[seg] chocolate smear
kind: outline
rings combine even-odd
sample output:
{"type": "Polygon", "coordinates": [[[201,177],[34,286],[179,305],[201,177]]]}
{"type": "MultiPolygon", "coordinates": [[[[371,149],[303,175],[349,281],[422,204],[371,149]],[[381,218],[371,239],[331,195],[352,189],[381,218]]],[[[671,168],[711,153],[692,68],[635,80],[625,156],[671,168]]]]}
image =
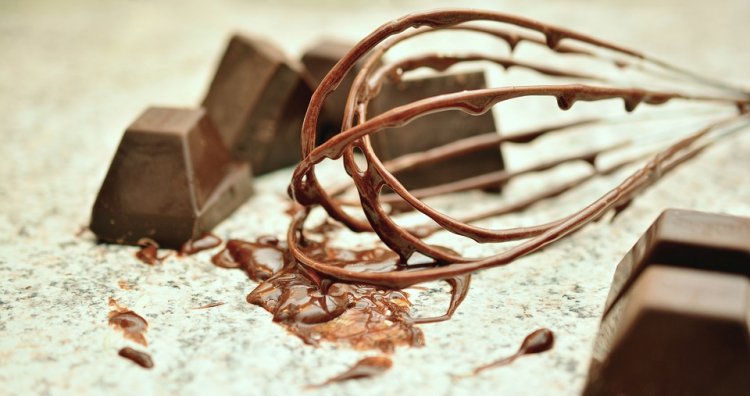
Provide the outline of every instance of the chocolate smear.
{"type": "Polygon", "coordinates": [[[499,367],[511,364],[512,363],[521,356],[540,353],[547,351],[553,348],[554,344],[554,333],[550,330],[546,328],[542,328],[536,330],[528,335],[523,341],[517,352],[511,355],[494,361],[476,368],[469,376],[476,375],[485,370],[499,367]]]}
{"type": "Polygon", "coordinates": [[[358,361],[350,368],[344,372],[333,377],[320,384],[308,386],[310,388],[319,388],[334,383],[369,378],[381,375],[392,367],[392,360],[385,356],[374,356],[370,357],[366,357],[358,361]]]}
{"type": "Polygon", "coordinates": [[[111,327],[122,332],[123,336],[127,339],[147,347],[148,343],[145,334],[148,329],[148,323],[144,318],[126,307],[120,306],[114,298],[109,298],[109,304],[112,308],[108,315],[108,322],[111,327]]]}

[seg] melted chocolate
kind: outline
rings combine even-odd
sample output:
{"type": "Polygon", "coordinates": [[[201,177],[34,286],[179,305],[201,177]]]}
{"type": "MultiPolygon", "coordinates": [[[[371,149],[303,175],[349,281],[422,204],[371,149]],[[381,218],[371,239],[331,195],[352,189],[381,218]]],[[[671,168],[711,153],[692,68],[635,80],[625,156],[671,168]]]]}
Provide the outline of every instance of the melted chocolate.
{"type": "MultiPolygon", "coordinates": [[[[348,344],[357,349],[378,349],[391,352],[398,345],[422,346],[424,342],[421,330],[415,327],[409,313],[408,294],[402,291],[382,289],[368,285],[336,283],[328,279],[323,279],[294,261],[283,243],[275,244],[229,240],[226,249],[239,268],[243,269],[251,279],[262,282],[246,297],[249,303],[260,306],[273,314],[273,319],[307,343],[315,345],[322,341],[336,341],[348,344]]],[[[307,247],[310,254],[336,260],[343,266],[394,267],[397,261],[396,255],[385,249],[350,251],[329,248],[322,244],[312,243],[307,247]]]]}
{"type": "Polygon", "coordinates": [[[135,257],[139,259],[142,262],[149,265],[154,265],[160,263],[169,256],[169,252],[163,256],[158,256],[158,251],[159,245],[154,241],[148,238],[142,238],[138,241],[138,245],[142,247],[135,253],[135,257]]]}
{"type": "Polygon", "coordinates": [[[212,249],[220,245],[221,245],[222,241],[219,237],[211,233],[206,233],[202,234],[199,238],[188,240],[181,248],[178,254],[181,255],[192,255],[205,250],[212,249]]]}
{"type": "Polygon", "coordinates": [[[554,345],[554,333],[550,330],[545,328],[541,328],[528,335],[523,341],[517,352],[510,356],[500,359],[479,367],[474,370],[473,373],[475,375],[485,370],[503,366],[510,364],[520,357],[525,355],[541,353],[552,349],[554,345]]]}
{"type": "Polygon", "coordinates": [[[129,347],[125,347],[119,350],[118,355],[125,358],[130,360],[141,367],[149,369],[154,367],[152,359],[150,355],[144,352],[139,351],[129,347]]]}
{"type": "Polygon", "coordinates": [[[108,315],[108,322],[111,327],[122,332],[125,338],[147,347],[148,343],[145,334],[148,329],[148,323],[143,317],[125,307],[119,305],[115,299],[110,297],[109,304],[112,308],[108,315]]]}
{"type": "MultiPolygon", "coordinates": [[[[346,343],[355,349],[378,349],[390,353],[398,345],[420,346],[424,344],[423,333],[414,324],[448,320],[468,292],[469,277],[451,278],[452,294],[451,302],[447,314],[433,318],[413,318],[410,314],[409,294],[404,291],[385,288],[364,284],[344,283],[320,275],[295,261],[285,244],[272,237],[261,237],[255,242],[228,240],[226,247],[212,259],[215,265],[225,268],[239,268],[244,270],[250,278],[261,283],[246,297],[249,303],[260,306],[274,315],[272,319],[309,344],[316,345],[323,341],[346,343]]],[[[388,249],[378,248],[356,251],[335,248],[328,246],[325,240],[321,242],[307,241],[304,248],[309,256],[357,271],[391,271],[400,268],[398,256],[388,249]]],[[[435,265],[426,259],[419,260],[415,259],[410,265],[435,265]]]]}
{"type": "Polygon", "coordinates": [[[278,240],[263,237],[256,242],[248,242],[235,239],[229,240],[223,250],[213,256],[212,261],[215,265],[224,268],[242,268],[252,280],[259,282],[267,279],[282,269],[286,260],[283,256],[286,254],[283,245],[280,246],[278,240]]]}
{"type": "Polygon", "coordinates": [[[392,367],[392,363],[391,359],[385,356],[375,356],[364,358],[355,363],[351,368],[340,374],[335,376],[320,384],[309,386],[312,388],[322,387],[334,383],[373,377],[381,375],[392,367]]]}

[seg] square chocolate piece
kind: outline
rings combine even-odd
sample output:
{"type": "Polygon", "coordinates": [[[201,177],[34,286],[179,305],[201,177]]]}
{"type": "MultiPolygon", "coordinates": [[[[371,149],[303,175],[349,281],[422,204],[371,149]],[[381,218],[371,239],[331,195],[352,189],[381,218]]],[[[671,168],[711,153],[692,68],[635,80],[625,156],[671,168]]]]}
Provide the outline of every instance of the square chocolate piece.
{"type": "Polygon", "coordinates": [[[618,266],[595,346],[584,395],[662,395],[745,394],[750,388],[750,233],[750,219],[730,216],[680,210],[667,210],[659,217],[618,266]]]}
{"type": "Polygon", "coordinates": [[[301,66],[287,58],[281,50],[265,40],[244,35],[234,35],[231,39],[216,72],[203,103],[209,115],[216,125],[224,142],[230,150],[234,158],[252,163],[254,174],[262,174],[295,164],[300,160],[300,135],[302,122],[312,93],[310,82],[303,77],[301,66]]]}
{"type": "Polygon", "coordinates": [[[90,229],[103,241],[125,244],[137,244],[140,239],[146,237],[155,241],[162,247],[175,248],[211,229],[241,205],[252,194],[251,173],[248,163],[234,162],[215,128],[202,108],[190,109],[150,107],[125,131],[93,208],[90,229]]]}
{"type": "MultiPolygon", "coordinates": [[[[453,110],[427,115],[399,128],[387,129],[371,135],[372,146],[381,160],[386,161],[407,154],[423,151],[451,143],[457,140],[496,131],[496,123],[491,111],[475,116],[453,110]]],[[[486,88],[484,72],[479,71],[425,78],[403,80],[397,84],[384,84],[379,95],[371,102],[369,119],[396,107],[429,97],[462,91],[486,88]]],[[[408,169],[395,174],[407,189],[418,189],[456,181],[483,174],[503,170],[504,164],[499,146],[456,157],[422,167],[408,169]]],[[[490,190],[499,190],[499,186],[490,190]]]]}
{"type": "MultiPolygon", "coordinates": [[[[333,67],[354,45],[353,43],[329,38],[324,38],[312,45],[303,55],[301,60],[313,80],[315,88],[333,67]]],[[[344,110],[349,92],[356,76],[361,69],[362,60],[360,60],[342,81],[336,90],[325,101],[319,124],[318,144],[323,143],[340,130],[344,114],[344,110]]]]}

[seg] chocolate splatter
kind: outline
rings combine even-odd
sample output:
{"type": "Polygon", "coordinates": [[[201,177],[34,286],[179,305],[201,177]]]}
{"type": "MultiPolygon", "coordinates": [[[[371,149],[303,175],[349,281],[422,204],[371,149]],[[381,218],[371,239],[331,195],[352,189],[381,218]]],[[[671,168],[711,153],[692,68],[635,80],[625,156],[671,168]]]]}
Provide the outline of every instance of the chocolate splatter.
{"type": "Polygon", "coordinates": [[[141,367],[149,369],[154,367],[153,361],[150,355],[144,352],[139,351],[129,347],[125,347],[119,350],[118,355],[122,357],[130,360],[141,367]]]}
{"type": "Polygon", "coordinates": [[[110,326],[117,330],[121,331],[125,338],[145,346],[149,345],[145,335],[148,329],[148,323],[143,317],[125,307],[121,306],[114,298],[109,298],[109,304],[112,308],[108,315],[108,322],[110,326]]]}

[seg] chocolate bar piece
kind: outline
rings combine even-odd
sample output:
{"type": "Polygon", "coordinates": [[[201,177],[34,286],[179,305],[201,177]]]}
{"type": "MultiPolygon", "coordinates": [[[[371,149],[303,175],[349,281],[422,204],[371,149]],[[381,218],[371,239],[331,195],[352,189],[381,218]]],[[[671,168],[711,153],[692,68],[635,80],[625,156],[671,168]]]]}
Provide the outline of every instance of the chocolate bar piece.
{"type": "Polygon", "coordinates": [[[125,132],[94,205],[90,227],[100,240],[124,244],[137,244],[139,239],[146,237],[156,241],[161,247],[178,248],[184,243],[207,232],[241,205],[252,194],[251,173],[249,164],[234,162],[203,108],[190,109],[153,107],[146,110],[125,132]]]}
{"type": "Polygon", "coordinates": [[[301,66],[286,58],[282,51],[263,39],[235,34],[231,39],[216,72],[203,103],[210,117],[215,123],[224,142],[230,150],[234,158],[252,163],[254,174],[262,174],[297,163],[300,159],[300,134],[302,121],[312,92],[309,81],[303,77],[301,66]]]}
{"type": "MultiPolygon", "coordinates": [[[[301,60],[311,77],[316,87],[339,60],[353,47],[352,43],[334,39],[324,38],[312,45],[303,55],[301,60]]],[[[361,60],[354,67],[346,76],[335,91],[326,99],[319,124],[320,128],[318,139],[318,144],[323,143],[340,130],[344,114],[344,110],[350,89],[356,75],[360,70],[361,60]]]]}
{"type": "Polygon", "coordinates": [[[745,218],[681,210],[666,210],[656,221],[618,265],[597,338],[584,395],[697,394],[743,394],[750,390],[750,340],[748,333],[750,322],[750,218],[745,218]]]}
{"type": "MultiPolygon", "coordinates": [[[[372,145],[381,160],[385,161],[407,154],[426,150],[453,142],[460,139],[496,131],[495,121],[491,111],[478,116],[474,116],[458,111],[446,111],[429,115],[413,121],[404,127],[381,131],[371,136],[372,145]]],[[[379,95],[372,102],[370,108],[370,118],[396,107],[432,96],[468,90],[486,88],[484,72],[479,71],[416,79],[406,79],[397,84],[384,84],[379,95]]],[[[502,170],[504,165],[499,146],[452,158],[444,161],[419,168],[408,169],[396,174],[403,185],[409,189],[417,189],[460,180],[490,172],[502,170]]]]}

